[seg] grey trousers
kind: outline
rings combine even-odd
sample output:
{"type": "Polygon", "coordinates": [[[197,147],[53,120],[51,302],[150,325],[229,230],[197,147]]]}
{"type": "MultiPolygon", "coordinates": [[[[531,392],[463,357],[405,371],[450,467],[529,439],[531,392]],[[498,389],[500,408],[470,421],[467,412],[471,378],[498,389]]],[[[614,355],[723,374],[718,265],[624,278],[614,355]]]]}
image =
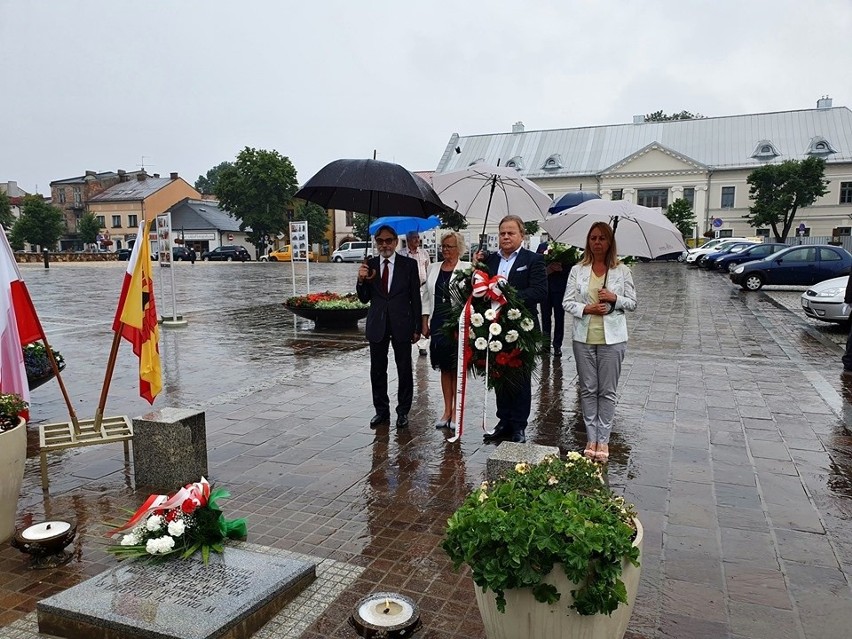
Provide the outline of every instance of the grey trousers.
{"type": "Polygon", "coordinates": [[[626,351],[627,342],[608,345],[589,345],[576,341],[572,341],[573,349],[578,375],[578,383],[580,394],[580,405],[589,442],[594,442],[608,444],[612,428],[616,404],[616,393],[622,364],[626,351]]]}

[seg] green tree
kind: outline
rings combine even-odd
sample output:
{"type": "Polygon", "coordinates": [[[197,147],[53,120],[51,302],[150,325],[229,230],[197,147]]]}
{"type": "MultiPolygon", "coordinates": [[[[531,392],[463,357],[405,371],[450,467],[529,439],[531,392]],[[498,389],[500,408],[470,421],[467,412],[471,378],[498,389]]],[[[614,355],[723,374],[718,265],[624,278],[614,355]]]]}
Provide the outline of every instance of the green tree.
{"type": "Polygon", "coordinates": [[[207,171],[206,176],[199,176],[194,185],[199,192],[206,195],[210,195],[214,194],[221,173],[228,168],[233,166],[233,162],[224,161],[207,171]]]}
{"type": "Polygon", "coordinates": [[[441,220],[440,228],[447,229],[459,230],[467,228],[468,224],[463,215],[456,210],[450,210],[437,214],[441,220]]]}
{"type": "Polygon", "coordinates": [[[702,119],[706,116],[699,114],[694,114],[683,109],[680,113],[666,114],[661,110],[657,111],[646,115],[644,117],[645,122],[668,121],[698,119],[702,119]]]}
{"type": "Polygon", "coordinates": [[[527,236],[533,235],[537,233],[539,229],[539,225],[538,221],[533,220],[533,221],[524,222],[524,229],[527,236]]]}
{"type": "Polygon", "coordinates": [[[353,235],[361,240],[370,240],[369,225],[370,219],[366,214],[354,213],[353,218],[353,235]]]}
{"type": "Polygon", "coordinates": [[[15,222],[15,218],[11,210],[11,200],[5,192],[0,191],[0,223],[6,230],[11,230],[15,222]]]}
{"type": "Polygon", "coordinates": [[[820,158],[811,157],[804,160],[787,160],[779,164],[762,166],[749,174],[747,181],[750,186],[749,196],[754,202],[745,218],[752,227],[771,226],[776,242],[784,242],[788,236],[798,209],[812,204],[820,197],[826,194],[829,181],[824,179],[825,161],[820,158]]]}
{"type": "Polygon", "coordinates": [[[84,244],[91,244],[96,242],[98,234],[100,233],[100,225],[95,215],[90,212],[86,212],[81,218],[78,224],[78,231],[80,239],[84,244]]]}
{"type": "Polygon", "coordinates": [[[275,151],[262,150],[246,147],[238,155],[234,164],[220,171],[214,193],[222,206],[230,215],[240,221],[240,230],[252,229],[247,235],[248,239],[260,249],[265,235],[276,235],[287,228],[287,209],[298,186],[295,168],[289,159],[275,151]]]}
{"type": "Polygon", "coordinates": [[[666,217],[675,225],[682,235],[685,241],[692,236],[695,225],[695,215],[689,203],[686,199],[678,198],[668,206],[665,213],[666,217]]]}
{"type": "Polygon", "coordinates": [[[59,239],[65,231],[64,218],[61,210],[45,202],[41,196],[35,195],[24,196],[21,215],[13,227],[10,242],[17,248],[22,248],[25,241],[43,248],[54,249],[59,239]]]}
{"type": "Polygon", "coordinates": [[[329,217],[327,211],[317,204],[301,201],[296,201],[298,202],[293,215],[294,220],[308,222],[308,235],[309,243],[315,243],[322,244],[326,234],[329,224],[329,217]]]}

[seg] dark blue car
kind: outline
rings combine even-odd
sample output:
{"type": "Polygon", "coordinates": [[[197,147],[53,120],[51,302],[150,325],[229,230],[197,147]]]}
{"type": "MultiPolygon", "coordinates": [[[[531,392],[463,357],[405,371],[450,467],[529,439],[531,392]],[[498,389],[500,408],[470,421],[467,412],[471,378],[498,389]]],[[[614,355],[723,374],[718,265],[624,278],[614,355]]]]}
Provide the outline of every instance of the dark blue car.
{"type": "Polygon", "coordinates": [[[715,267],[719,270],[725,272],[731,272],[738,265],[750,261],[762,259],[783,249],[788,248],[788,245],[779,243],[764,243],[754,245],[743,250],[737,253],[728,253],[719,257],[715,261],[715,267]]]}
{"type": "Polygon", "coordinates": [[[715,268],[717,260],[721,257],[733,253],[737,253],[756,244],[755,242],[747,241],[741,242],[727,243],[719,250],[700,257],[696,262],[701,267],[711,270],[715,268]]]}
{"type": "Polygon", "coordinates": [[[786,248],[760,260],[747,262],[736,267],[730,274],[731,281],[746,290],[755,291],[766,285],[793,285],[808,286],[827,279],[849,274],[852,269],[852,255],[841,247],[828,245],[800,245],[786,248]]]}

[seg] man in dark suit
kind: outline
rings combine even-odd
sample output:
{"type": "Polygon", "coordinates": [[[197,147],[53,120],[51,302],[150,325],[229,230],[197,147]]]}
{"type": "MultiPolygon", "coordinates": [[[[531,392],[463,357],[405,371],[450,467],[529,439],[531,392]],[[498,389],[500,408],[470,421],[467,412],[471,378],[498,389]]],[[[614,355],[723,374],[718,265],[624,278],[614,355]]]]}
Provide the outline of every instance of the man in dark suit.
{"type": "MultiPolygon", "coordinates": [[[[484,258],[489,271],[493,275],[502,274],[516,290],[525,307],[529,310],[538,325],[536,306],[546,300],[548,291],[546,270],[543,257],[522,247],[525,232],[523,222],[519,216],[508,215],[501,220],[499,227],[499,251],[486,257],[481,252],[476,255],[477,262],[484,258]]],[[[518,388],[500,390],[496,394],[498,424],[493,434],[485,436],[485,442],[511,441],[521,443],[526,442],[525,431],[531,408],[531,376],[525,376],[518,388]]]]}
{"type": "Polygon", "coordinates": [[[376,412],[370,423],[371,429],[390,421],[390,409],[387,374],[389,345],[393,344],[394,356],[398,375],[397,428],[406,428],[409,424],[408,414],[413,401],[413,383],[411,345],[418,342],[420,337],[421,315],[420,281],[417,261],[399,254],[395,251],[398,241],[397,233],[387,226],[381,226],[374,236],[379,254],[360,266],[356,290],[360,301],[370,304],[366,322],[366,337],[370,345],[370,373],[373,402],[376,412]]]}

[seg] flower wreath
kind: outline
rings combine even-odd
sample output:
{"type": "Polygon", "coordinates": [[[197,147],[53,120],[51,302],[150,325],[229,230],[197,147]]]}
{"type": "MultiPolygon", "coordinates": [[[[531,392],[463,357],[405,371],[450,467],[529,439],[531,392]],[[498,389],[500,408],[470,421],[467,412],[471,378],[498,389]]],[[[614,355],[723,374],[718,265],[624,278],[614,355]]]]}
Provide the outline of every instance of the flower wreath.
{"type": "Polygon", "coordinates": [[[543,335],[536,325],[531,311],[526,308],[517,291],[503,276],[491,276],[484,264],[479,263],[470,269],[457,272],[451,280],[450,293],[452,302],[450,314],[442,329],[453,344],[458,342],[459,321],[463,313],[469,314],[465,325],[469,326],[465,351],[465,369],[475,377],[485,377],[487,388],[498,391],[517,387],[522,384],[522,380],[532,375],[543,344],[543,335]]]}
{"type": "Polygon", "coordinates": [[[212,489],[206,479],[202,477],[200,481],[187,485],[172,495],[151,495],[125,524],[116,528],[111,534],[124,532],[119,545],[109,546],[106,550],[119,558],[158,557],[177,555],[186,558],[201,550],[203,562],[208,563],[210,551],[223,553],[223,542],[226,538],[245,539],[247,535],[247,523],[245,519],[226,520],[217,501],[231,496],[224,488],[212,489]]]}

